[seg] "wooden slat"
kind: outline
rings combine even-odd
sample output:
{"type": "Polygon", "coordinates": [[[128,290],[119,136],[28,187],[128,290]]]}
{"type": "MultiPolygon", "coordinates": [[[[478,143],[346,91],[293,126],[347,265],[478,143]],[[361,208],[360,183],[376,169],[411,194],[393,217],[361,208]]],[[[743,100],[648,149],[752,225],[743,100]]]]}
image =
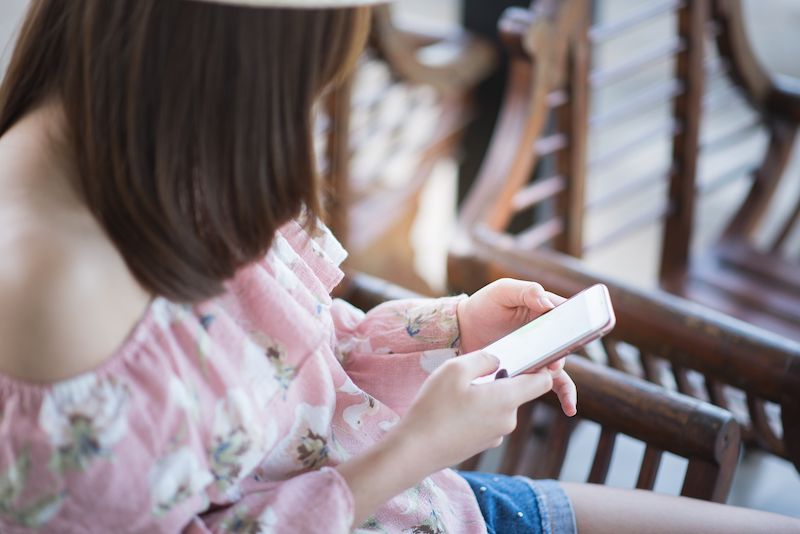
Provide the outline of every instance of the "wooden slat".
{"type": "Polygon", "coordinates": [[[688,375],[688,371],[684,368],[673,365],[671,365],[672,374],[675,380],[678,391],[684,394],[697,398],[702,398],[698,393],[698,391],[691,382],[688,375]]]}
{"type": "Polygon", "coordinates": [[[314,123],[313,125],[315,138],[321,138],[326,137],[330,130],[331,122],[330,118],[327,114],[323,113],[317,113],[314,119],[314,123]]]}
{"type": "Polygon", "coordinates": [[[733,106],[743,106],[745,105],[737,89],[720,85],[713,90],[706,93],[702,99],[702,110],[704,114],[708,115],[721,110],[727,111],[733,106]]]}
{"type": "Polygon", "coordinates": [[[640,469],[636,485],[636,489],[643,489],[652,490],[656,479],[662,456],[662,450],[652,446],[647,445],[640,469]]]}
{"type": "Polygon", "coordinates": [[[718,381],[706,376],[705,379],[705,388],[710,402],[717,406],[730,410],[729,401],[726,394],[725,395],[724,385],[718,381]]]}
{"type": "MultiPolygon", "coordinates": [[[[800,268],[796,263],[784,260],[771,254],[766,254],[756,250],[750,245],[739,240],[725,240],[712,249],[712,254],[718,258],[726,265],[740,269],[751,275],[765,279],[772,285],[782,288],[788,294],[792,294],[800,299],[800,268]]],[[[800,210],[800,199],[798,199],[798,210],[800,210]]]]}
{"type": "MultiPolygon", "coordinates": [[[[694,498],[703,498],[718,502],[724,502],[730,487],[730,479],[723,485],[722,492],[725,495],[720,496],[720,490],[714,486],[719,484],[710,482],[726,477],[721,477],[719,466],[709,462],[697,459],[690,459],[687,468],[681,492],[682,496],[694,498]]],[[[732,472],[729,477],[732,479],[732,472]]]]}
{"type": "Polygon", "coordinates": [[[565,187],[565,181],[562,176],[556,175],[538,179],[516,193],[512,199],[512,208],[516,213],[535,205],[544,200],[552,197],[564,191],[565,187]]]}
{"type": "Polygon", "coordinates": [[[551,154],[563,149],[567,146],[567,137],[562,133],[556,133],[538,139],[534,144],[534,151],[541,157],[551,154]]]}
{"type": "Polygon", "coordinates": [[[663,219],[671,213],[672,207],[665,201],[661,206],[640,215],[629,220],[623,225],[593,242],[586,245],[583,252],[587,252],[594,249],[606,246],[633,233],[642,229],[648,225],[663,219]]]}
{"type": "Polygon", "coordinates": [[[607,428],[603,428],[600,435],[596,449],[594,458],[587,481],[588,483],[602,484],[605,482],[613,453],[617,432],[607,428]]]}
{"type": "Polygon", "coordinates": [[[517,415],[517,428],[506,439],[506,446],[500,467],[499,472],[510,475],[516,474],[524,452],[530,440],[533,439],[532,432],[533,419],[536,403],[529,402],[519,407],[517,415]]]}
{"type": "Polygon", "coordinates": [[[556,407],[538,402],[534,402],[535,408],[534,416],[531,420],[537,429],[541,427],[545,433],[541,437],[538,432],[528,440],[524,448],[511,469],[511,463],[503,459],[504,473],[527,476],[534,479],[553,478],[558,478],[566,455],[570,437],[575,425],[575,420],[564,416],[556,407]]]}
{"type": "Polygon", "coordinates": [[[555,217],[546,221],[537,224],[515,236],[514,239],[518,246],[526,250],[532,250],[541,246],[560,234],[564,229],[562,217],[555,217]]]}
{"type": "Polygon", "coordinates": [[[684,93],[684,84],[678,80],[672,79],[644,90],[625,99],[625,103],[609,111],[592,116],[589,120],[589,125],[593,128],[601,128],[616,125],[620,122],[635,117],[637,112],[647,110],[660,103],[664,103],[684,93]]]}
{"type": "Polygon", "coordinates": [[[700,149],[705,154],[716,151],[727,149],[744,141],[751,139],[753,135],[759,131],[758,129],[761,124],[760,117],[756,116],[752,119],[748,120],[740,125],[712,139],[707,140],[701,144],[700,149]]]}
{"type": "Polygon", "coordinates": [[[423,298],[422,294],[416,293],[405,288],[382,279],[363,273],[348,273],[344,280],[337,287],[337,296],[346,300],[363,311],[367,311],[388,300],[411,299],[423,298]]]}
{"type": "Polygon", "coordinates": [[[717,57],[718,58],[706,60],[704,64],[704,73],[706,80],[706,85],[708,86],[715,81],[722,78],[730,72],[730,66],[728,62],[717,57]]]}
{"type": "Polygon", "coordinates": [[[590,91],[588,81],[591,53],[588,37],[589,19],[589,10],[584,8],[577,22],[576,36],[572,40],[567,56],[567,71],[568,81],[566,85],[569,101],[555,112],[555,126],[557,131],[568,132],[569,149],[557,153],[555,159],[555,172],[566,178],[566,189],[564,194],[556,198],[555,206],[558,213],[564,216],[564,230],[553,242],[553,247],[570,255],[580,256],[583,246],[585,192],[586,188],[588,141],[588,115],[590,91]]]}
{"type": "Polygon", "coordinates": [[[731,184],[741,179],[745,179],[752,180],[758,167],[749,162],[741,164],[729,169],[710,179],[698,180],[695,189],[701,196],[712,193],[731,184]]]}
{"type": "Polygon", "coordinates": [[[685,3],[680,0],[661,0],[663,1],[653,2],[640,9],[629,14],[613,22],[603,25],[596,26],[590,29],[589,34],[590,40],[595,43],[599,43],[612,38],[625,31],[659,16],[671,12],[685,3]]]}
{"type": "MultiPolygon", "coordinates": [[[[671,137],[680,133],[681,129],[681,123],[675,120],[669,120],[671,121],[658,123],[654,126],[650,126],[624,142],[609,150],[590,159],[589,164],[593,172],[597,172],[597,170],[612,165],[628,154],[652,142],[660,136],[667,136],[671,137]]],[[[671,139],[665,138],[664,141],[667,142],[671,139]]]]}
{"type": "MultiPolygon", "coordinates": [[[[613,369],[595,364],[583,358],[568,358],[565,368],[575,381],[582,396],[581,416],[593,421],[603,422],[606,432],[618,432],[684,457],[697,457],[713,460],[719,457],[721,442],[729,430],[738,437],[738,427],[729,413],[721,408],[697,401],[613,369]],[[635,412],[647,414],[644,420],[636,420],[635,412]],[[678,442],[666,435],[674,436],[676,431],[683,437],[678,442]]],[[[549,394],[542,399],[558,408],[558,398],[549,394]]]]}
{"type": "Polygon", "coordinates": [[[611,367],[631,374],[635,374],[626,363],[617,350],[617,341],[605,336],[601,341],[608,359],[608,363],[611,367]]]}
{"type": "Polygon", "coordinates": [[[764,400],[748,395],[747,401],[749,417],[755,434],[755,438],[759,443],[763,447],[771,452],[780,456],[785,456],[786,452],[784,443],[780,436],[777,435],[770,424],[766,411],[766,404],[764,400]]]}
{"type": "Polygon", "coordinates": [[[649,381],[664,386],[663,380],[661,378],[661,371],[655,356],[643,351],[639,351],[639,357],[645,377],[649,381]]]}
{"type": "Polygon", "coordinates": [[[769,135],[765,154],[761,157],[755,179],[750,186],[746,199],[740,204],[739,208],[723,233],[723,240],[743,240],[752,241],[755,236],[762,221],[769,217],[770,207],[789,164],[797,136],[797,125],[775,119],[769,119],[767,131],[769,135]]]}
{"type": "Polygon", "coordinates": [[[743,442],[751,444],[756,444],[755,433],[747,405],[747,393],[740,390],[726,389],[726,396],[728,400],[728,409],[736,419],[741,428],[742,438],[743,442]],[[734,391],[734,396],[727,395],[727,391],[734,391]],[[742,398],[737,398],[737,393],[741,393],[742,398]]]}
{"type": "Polygon", "coordinates": [[[682,295],[696,302],[701,302],[708,307],[756,326],[793,340],[797,339],[800,328],[789,321],[776,316],[763,313],[760,309],[754,308],[752,304],[744,304],[724,290],[710,285],[699,279],[689,279],[681,288],[682,295]]]}
{"type": "Polygon", "coordinates": [[[590,85],[594,88],[600,88],[617,82],[631,75],[641,72],[642,68],[652,67],[662,61],[666,61],[685,49],[685,42],[681,39],[676,37],[666,42],[649,48],[608,68],[594,70],[589,76],[590,85]]]}
{"type": "Polygon", "coordinates": [[[706,27],[706,32],[709,38],[715,38],[723,33],[723,27],[714,19],[712,19],[707,22],[706,27]]]}
{"type": "Polygon", "coordinates": [[[568,101],[568,96],[565,90],[561,89],[550,92],[547,96],[546,99],[547,106],[552,109],[554,109],[564,104],[568,101]]]}
{"type": "MultiPolygon", "coordinates": [[[[562,469],[564,460],[566,456],[570,437],[574,428],[575,420],[567,417],[555,410],[553,414],[553,417],[544,447],[545,453],[542,459],[546,471],[540,471],[544,478],[558,478],[562,469]]],[[[538,463],[541,458],[531,458],[532,461],[538,463]]]]}
{"type": "Polygon", "coordinates": [[[784,289],[770,285],[768,281],[744,277],[728,269],[718,267],[710,260],[695,262],[692,267],[692,276],[701,280],[706,284],[721,290],[745,307],[773,316],[796,326],[800,328],[800,300],[786,294],[784,289]]]}
{"type": "Polygon", "coordinates": [[[654,172],[649,172],[628,181],[622,185],[604,193],[600,196],[587,202],[586,208],[590,210],[595,209],[605,208],[618,201],[628,199],[632,196],[652,188],[660,184],[666,184],[668,174],[670,170],[658,170],[654,172]]]}
{"type": "MultiPolygon", "coordinates": [[[[770,251],[773,253],[777,253],[800,220],[800,197],[798,200],[793,210],[786,220],[770,246],[770,251]]],[[[796,285],[800,288],[800,283],[796,285]]],[[[796,274],[797,270],[794,271],[796,274]]]]}

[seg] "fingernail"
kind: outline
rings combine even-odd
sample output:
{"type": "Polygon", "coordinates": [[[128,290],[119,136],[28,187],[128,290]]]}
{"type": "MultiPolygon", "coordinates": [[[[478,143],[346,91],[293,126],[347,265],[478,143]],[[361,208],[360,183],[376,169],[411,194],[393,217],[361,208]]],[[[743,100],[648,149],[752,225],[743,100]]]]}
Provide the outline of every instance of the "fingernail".
{"type": "Polygon", "coordinates": [[[500,379],[507,378],[508,374],[507,370],[503,368],[496,372],[495,379],[500,379]]]}
{"type": "Polygon", "coordinates": [[[555,306],[551,300],[549,298],[545,297],[540,297],[538,300],[540,306],[547,308],[554,308],[555,306]]]}
{"type": "Polygon", "coordinates": [[[497,364],[499,365],[500,361],[498,357],[495,355],[489,352],[482,352],[482,353],[487,359],[491,360],[497,364]]]}

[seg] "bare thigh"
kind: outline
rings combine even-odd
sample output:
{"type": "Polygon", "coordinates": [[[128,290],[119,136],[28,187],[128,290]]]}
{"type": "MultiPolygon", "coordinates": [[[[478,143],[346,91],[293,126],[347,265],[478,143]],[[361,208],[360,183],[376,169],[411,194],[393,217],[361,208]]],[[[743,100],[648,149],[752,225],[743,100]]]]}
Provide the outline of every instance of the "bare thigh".
{"type": "Polygon", "coordinates": [[[800,520],[776,514],[681,497],[660,494],[648,491],[619,489],[598,485],[560,482],[573,504],[579,534],[599,534],[640,533],[655,534],[678,533],[682,534],[693,533],[724,534],[785,533],[800,534],[800,520]]]}

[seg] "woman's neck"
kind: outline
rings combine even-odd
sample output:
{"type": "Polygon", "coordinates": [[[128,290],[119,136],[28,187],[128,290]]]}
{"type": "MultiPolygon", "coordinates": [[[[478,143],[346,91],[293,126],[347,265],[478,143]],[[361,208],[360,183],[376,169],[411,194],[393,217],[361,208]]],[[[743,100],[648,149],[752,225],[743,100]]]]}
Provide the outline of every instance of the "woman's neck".
{"type": "Polygon", "coordinates": [[[85,206],[78,193],[74,160],[69,145],[65,118],[59,102],[51,99],[28,112],[0,138],[0,159],[3,163],[3,171],[0,175],[0,183],[4,192],[1,203],[9,202],[14,205],[31,202],[57,209],[85,210],[85,206]]]}

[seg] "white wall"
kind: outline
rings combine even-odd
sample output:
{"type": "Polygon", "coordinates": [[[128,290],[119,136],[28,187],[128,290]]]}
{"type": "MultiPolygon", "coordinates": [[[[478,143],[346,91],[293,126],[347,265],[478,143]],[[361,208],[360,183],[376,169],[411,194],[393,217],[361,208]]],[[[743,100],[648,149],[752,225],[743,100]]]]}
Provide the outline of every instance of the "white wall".
{"type": "Polygon", "coordinates": [[[13,41],[29,0],[0,0],[0,74],[4,73],[9,58],[13,47],[13,41]]]}

